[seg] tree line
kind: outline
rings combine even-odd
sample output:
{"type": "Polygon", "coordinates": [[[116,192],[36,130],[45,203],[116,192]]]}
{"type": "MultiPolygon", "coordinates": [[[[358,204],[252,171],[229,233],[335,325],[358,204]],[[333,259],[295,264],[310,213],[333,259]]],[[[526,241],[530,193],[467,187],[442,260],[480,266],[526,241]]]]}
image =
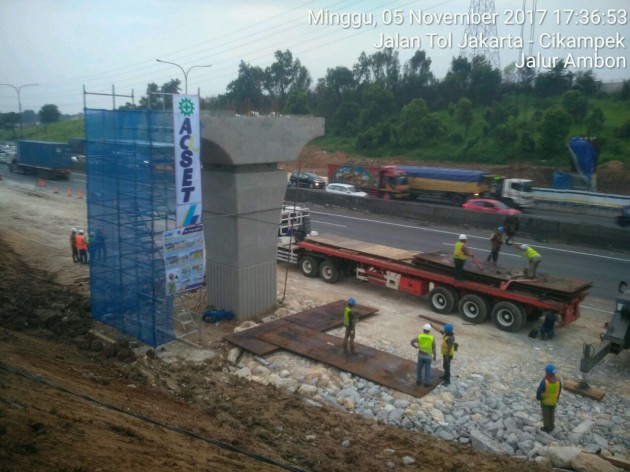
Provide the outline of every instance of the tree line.
{"type": "MultiPolygon", "coordinates": [[[[611,131],[606,122],[606,112],[596,104],[602,101],[601,84],[592,71],[574,73],[560,62],[552,69],[539,73],[529,68],[516,68],[514,63],[502,70],[494,67],[483,57],[454,57],[445,76],[438,80],[431,70],[431,60],[423,50],[417,50],[409,60],[401,64],[398,51],[389,48],[370,54],[362,53],[351,68],[340,66],[328,69],[325,76],[314,82],[307,68],[288,50],[275,52],[273,64],[264,68],[240,61],[236,78],[229,83],[224,94],[202,99],[202,108],[216,108],[242,114],[308,114],[325,117],[327,139],[335,140],[363,154],[376,156],[398,154],[424,157],[426,149],[433,149],[435,154],[449,154],[460,160],[504,161],[509,158],[547,159],[566,154],[566,142],[570,131],[593,137],[605,131],[617,152],[630,145],[630,120],[626,117],[622,124],[611,131]]],[[[171,106],[170,94],[181,92],[181,81],[175,79],[161,85],[151,82],[137,104],[127,103],[120,109],[148,108],[169,110],[171,106]]],[[[41,123],[55,121],[61,117],[56,105],[45,105],[39,113],[41,123]]],[[[620,92],[609,99],[626,101],[630,99],[630,81],[625,81],[620,92]]],[[[17,124],[14,114],[2,114],[0,118],[4,124],[17,124]]]]}

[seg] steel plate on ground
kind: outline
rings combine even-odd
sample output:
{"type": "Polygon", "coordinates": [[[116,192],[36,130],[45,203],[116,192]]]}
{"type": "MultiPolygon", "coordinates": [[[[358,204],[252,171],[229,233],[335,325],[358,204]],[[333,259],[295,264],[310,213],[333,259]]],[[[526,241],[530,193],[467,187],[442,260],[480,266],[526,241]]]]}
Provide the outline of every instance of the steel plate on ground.
{"type": "Polygon", "coordinates": [[[373,382],[416,397],[421,397],[425,395],[440,383],[441,371],[437,369],[432,369],[433,384],[429,387],[416,385],[416,362],[401,358],[379,350],[355,343],[356,353],[344,353],[342,347],[343,339],[302,326],[292,323],[287,323],[260,335],[262,340],[276,345],[293,352],[352,373],[373,382]]]}
{"type": "MultiPolygon", "coordinates": [[[[278,349],[278,346],[262,340],[261,335],[287,323],[297,324],[321,331],[332,329],[341,326],[343,322],[343,311],[346,304],[346,300],[341,300],[307,310],[266,323],[226,336],[226,340],[243,348],[257,355],[266,355],[278,349]]],[[[377,313],[378,309],[358,304],[354,307],[358,320],[377,313]]]]}

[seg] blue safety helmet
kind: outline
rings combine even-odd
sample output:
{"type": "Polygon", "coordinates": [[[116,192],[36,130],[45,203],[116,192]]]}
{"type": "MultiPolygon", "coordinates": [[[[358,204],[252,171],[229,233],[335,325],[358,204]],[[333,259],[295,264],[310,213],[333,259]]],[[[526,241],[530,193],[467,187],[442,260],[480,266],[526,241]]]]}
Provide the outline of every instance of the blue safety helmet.
{"type": "Polygon", "coordinates": [[[356,304],[356,300],[353,298],[349,298],[347,303],[352,306],[356,304]]]}
{"type": "Polygon", "coordinates": [[[499,226],[501,227],[498,227],[498,231],[503,233],[504,231],[505,233],[505,228],[503,226],[499,226]]]}
{"type": "Polygon", "coordinates": [[[445,327],[443,328],[445,333],[453,333],[453,325],[451,324],[447,324],[443,326],[445,327]]]}
{"type": "Polygon", "coordinates": [[[556,369],[555,365],[551,364],[548,364],[545,369],[545,372],[548,374],[554,374],[556,373],[556,369]]]}

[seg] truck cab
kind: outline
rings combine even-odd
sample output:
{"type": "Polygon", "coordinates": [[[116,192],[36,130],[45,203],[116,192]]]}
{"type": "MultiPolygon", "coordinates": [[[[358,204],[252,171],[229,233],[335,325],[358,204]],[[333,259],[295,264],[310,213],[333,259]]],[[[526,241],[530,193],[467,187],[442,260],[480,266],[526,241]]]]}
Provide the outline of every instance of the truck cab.
{"type": "Polygon", "coordinates": [[[494,198],[503,202],[509,205],[520,209],[534,206],[533,191],[533,183],[530,179],[511,178],[495,177],[491,185],[491,194],[494,198]]]}

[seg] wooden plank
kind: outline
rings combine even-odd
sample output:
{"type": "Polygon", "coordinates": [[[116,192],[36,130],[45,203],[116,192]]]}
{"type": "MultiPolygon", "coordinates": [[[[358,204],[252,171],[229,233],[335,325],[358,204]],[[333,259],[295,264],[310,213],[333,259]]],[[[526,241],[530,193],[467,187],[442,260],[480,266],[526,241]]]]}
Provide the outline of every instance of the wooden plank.
{"type": "Polygon", "coordinates": [[[601,402],[605,395],[605,393],[603,390],[588,386],[588,385],[570,380],[565,380],[563,383],[563,387],[567,390],[572,392],[601,402]]]}

